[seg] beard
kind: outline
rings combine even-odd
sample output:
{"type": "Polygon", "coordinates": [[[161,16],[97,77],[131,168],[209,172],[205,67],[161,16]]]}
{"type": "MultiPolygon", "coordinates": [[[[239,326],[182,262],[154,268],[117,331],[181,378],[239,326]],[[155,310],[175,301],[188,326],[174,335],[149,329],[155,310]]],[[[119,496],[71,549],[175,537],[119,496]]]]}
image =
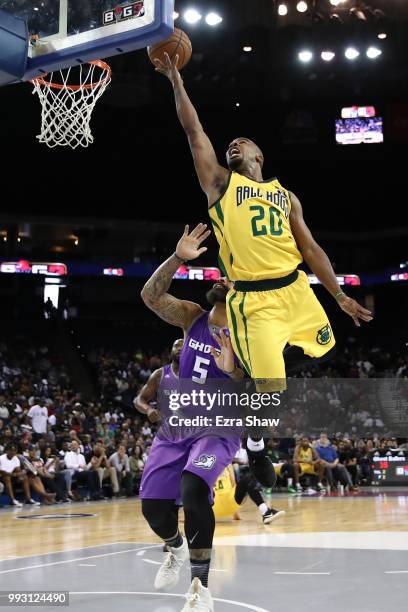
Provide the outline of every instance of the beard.
{"type": "Polygon", "coordinates": [[[212,288],[207,292],[206,297],[208,303],[212,306],[213,306],[217,303],[227,304],[226,303],[226,299],[228,291],[227,289],[217,288],[212,288]]]}
{"type": "Polygon", "coordinates": [[[172,353],[171,356],[171,361],[178,365],[179,365],[180,361],[180,353],[172,353]]]}

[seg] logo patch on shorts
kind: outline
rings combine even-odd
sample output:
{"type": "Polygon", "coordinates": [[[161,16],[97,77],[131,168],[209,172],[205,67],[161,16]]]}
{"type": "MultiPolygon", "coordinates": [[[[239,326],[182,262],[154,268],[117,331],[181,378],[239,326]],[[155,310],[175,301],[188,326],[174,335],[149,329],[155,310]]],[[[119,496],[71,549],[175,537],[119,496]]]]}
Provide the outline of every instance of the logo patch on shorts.
{"type": "Polygon", "coordinates": [[[316,338],[317,342],[321,345],[327,345],[330,341],[332,336],[331,329],[329,324],[328,324],[322,328],[317,332],[317,336],[316,338]]]}
{"type": "Polygon", "coordinates": [[[200,467],[204,469],[212,469],[216,461],[216,457],[213,455],[208,455],[204,454],[199,457],[199,458],[194,460],[193,463],[195,466],[200,467]]]}

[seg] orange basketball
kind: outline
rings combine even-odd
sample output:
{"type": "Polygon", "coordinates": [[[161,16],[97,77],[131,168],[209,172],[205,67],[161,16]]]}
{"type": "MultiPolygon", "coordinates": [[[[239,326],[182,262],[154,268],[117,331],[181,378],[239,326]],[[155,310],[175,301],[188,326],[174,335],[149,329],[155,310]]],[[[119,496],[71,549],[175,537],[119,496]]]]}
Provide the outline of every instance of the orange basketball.
{"type": "Polygon", "coordinates": [[[158,59],[165,63],[165,58],[164,53],[168,53],[171,60],[175,62],[176,55],[179,55],[178,68],[180,70],[190,61],[192,54],[192,46],[189,38],[185,32],[175,27],[173,34],[168,39],[151,46],[147,49],[149,57],[153,64],[155,59],[158,59]]]}

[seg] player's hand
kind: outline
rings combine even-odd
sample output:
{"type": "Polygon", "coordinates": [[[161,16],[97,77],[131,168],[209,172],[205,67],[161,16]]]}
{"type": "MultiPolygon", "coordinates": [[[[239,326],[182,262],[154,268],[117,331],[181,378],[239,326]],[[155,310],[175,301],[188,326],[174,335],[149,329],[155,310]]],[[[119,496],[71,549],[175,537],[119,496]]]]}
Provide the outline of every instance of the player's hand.
{"type": "Polygon", "coordinates": [[[214,335],[213,336],[220,348],[219,350],[213,347],[211,349],[211,353],[213,357],[218,368],[228,375],[234,374],[236,367],[234,358],[234,354],[230,337],[226,335],[224,331],[221,329],[220,336],[214,335]]]}
{"type": "Polygon", "coordinates": [[[160,412],[156,409],[152,408],[148,410],[147,415],[148,418],[151,423],[155,423],[159,421],[161,417],[160,416],[160,412]]]}
{"type": "Polygon", "coordinates": [[[368,310],[362,306],[355,300],[347,296],[342,297],[338,301],[340,308],[350,316],[351,316],[356,326],[360,327],[360,319],[365,322],[370,322],[373,318],[372,312],[368,310]]]}
{"type": "Polygon", "coordinates": [[[207,225],[199,223],[190,234],[189,231],[189,225],[185,227],[184,233],[177,245],[176,252],[177,257],[185,261],[196,259],[202,254],[207,251],[206,247],[200,247],[201,244],[208,238],[212,231],[206,229],[207,225]]]}
{"type": "Polygon", "coordinates": [[[165,76],[171,81],[173,85],[179,78],[181,81],[181,76],[179,71],[177,67],[179,60],[179,55],[177,54],[175,58],[173,63],[169,56],[166,52],[164,53],[165,59],[164,63],[159,59],[154,59],[155,66],[156,66],[155,70],[165,76]]]}

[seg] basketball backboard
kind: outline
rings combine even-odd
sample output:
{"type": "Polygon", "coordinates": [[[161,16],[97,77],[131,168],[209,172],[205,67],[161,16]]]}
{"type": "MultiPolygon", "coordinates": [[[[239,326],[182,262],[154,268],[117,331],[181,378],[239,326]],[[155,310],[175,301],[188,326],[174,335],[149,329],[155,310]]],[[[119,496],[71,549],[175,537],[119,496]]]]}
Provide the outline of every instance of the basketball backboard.
{"type": "Polygon", "coordinates": [[[14,16],[27,22],[30,35],[34,38],[34,44],[30,45],[26,73],[23,80],[27,80],[58,68],[63,68],[95,59],[99,59],[145,47],[169,36],[173,30],[173,20],[174,0],[129,0],[121,2],[117,0],[0,0],[0,8],[14,16]]]}

